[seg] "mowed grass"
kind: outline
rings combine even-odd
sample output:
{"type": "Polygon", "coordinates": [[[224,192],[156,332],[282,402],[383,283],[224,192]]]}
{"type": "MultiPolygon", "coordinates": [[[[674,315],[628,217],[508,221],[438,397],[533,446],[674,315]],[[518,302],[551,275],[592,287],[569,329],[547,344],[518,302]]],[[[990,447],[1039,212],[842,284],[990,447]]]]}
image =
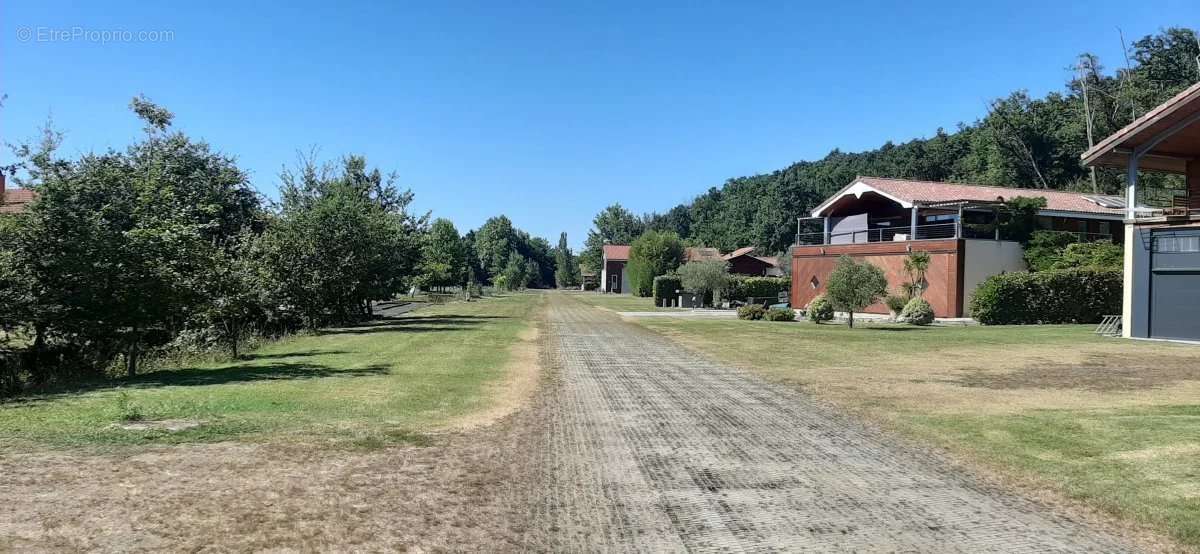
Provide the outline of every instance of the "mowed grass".
{"type": "Polygon", "coordinates": [[[532,293],[424,308],[396,318],[287,338],[252,352],[242,360],[158,371],[94,388],[11,400],[0,403],[0,448],[58,447],[208,441],[232,439],[306,441],[365,446],[424,441],[425,433],[489,405],[488,385],[504,379],[511,349],[523,331],[533,325],[533,313],[543,297],[532,293]],[[177,431],[122,429],[132,414],[151,422],[176,420],[200,426],[177,431]]]}
{"type": "Polygon", "coordinates": [[[1043,487],[1170,537],[1184,548],[1200,551],[1200,347],[1095,337],[1090,326],[934,327],[876,325],[850,330],[845,325],[655,318],[635,320],[728,363],[801,388],[911,436],[942,446],[974,463],[1027,486],[1043,487]]]}
{"type": "Polygon", "coordinates": [[[577,293],[570,293],[572,297],[594,306],[605,308],[618,312],[637,312],[656,311],[677,310],[680,308],[663,308],[655,306],[653,298],[647,297],[638,297],[627,294],[608,294],[596,292],[581,292],[577,293]]]}

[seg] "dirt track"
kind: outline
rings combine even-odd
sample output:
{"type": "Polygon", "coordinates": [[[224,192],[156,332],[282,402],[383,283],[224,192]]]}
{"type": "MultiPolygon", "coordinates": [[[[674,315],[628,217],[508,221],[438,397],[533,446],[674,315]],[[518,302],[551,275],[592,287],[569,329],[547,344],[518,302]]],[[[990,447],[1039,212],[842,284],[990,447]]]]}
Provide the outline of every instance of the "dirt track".
{"type": "Polygon", "coordinates": [[[538,449],[542,474],[527,544],[530,549],[560,551],[819,551],[1116,552],[1129,548],[1082,525],[1048,513],[1046,508],[977,483],[934,455],[906,447],[800,394],[711,362],[617,316],[554,293],[544,333],[557,376],[538,408],[546,446],[538,449]]]}

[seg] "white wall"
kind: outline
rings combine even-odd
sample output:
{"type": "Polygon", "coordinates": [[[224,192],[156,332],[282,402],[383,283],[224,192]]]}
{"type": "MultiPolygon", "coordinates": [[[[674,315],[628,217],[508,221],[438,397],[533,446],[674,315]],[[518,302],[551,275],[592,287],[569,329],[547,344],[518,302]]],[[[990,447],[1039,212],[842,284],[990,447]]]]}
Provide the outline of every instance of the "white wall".
{"type": "Polygon", "coordinates": [[[1019,243],[1008,241],[965,239],[963,274],[964,296],[964,315],[970,316],[970,304],[976,287],[988,277],[1002,273],[1028,270],[1023,258],[1023,249],[1019,243]]]}

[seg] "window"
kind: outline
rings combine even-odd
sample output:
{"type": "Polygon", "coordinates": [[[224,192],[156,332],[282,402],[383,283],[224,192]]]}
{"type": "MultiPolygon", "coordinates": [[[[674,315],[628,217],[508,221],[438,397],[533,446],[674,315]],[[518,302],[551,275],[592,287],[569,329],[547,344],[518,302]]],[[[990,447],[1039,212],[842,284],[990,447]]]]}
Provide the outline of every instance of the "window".
{"type": "Polygon", "coordinates": [[[1200,235],[1170,235],[1155,237],[1155,252],[1164,253],[1200,253],[1200,235]]]}

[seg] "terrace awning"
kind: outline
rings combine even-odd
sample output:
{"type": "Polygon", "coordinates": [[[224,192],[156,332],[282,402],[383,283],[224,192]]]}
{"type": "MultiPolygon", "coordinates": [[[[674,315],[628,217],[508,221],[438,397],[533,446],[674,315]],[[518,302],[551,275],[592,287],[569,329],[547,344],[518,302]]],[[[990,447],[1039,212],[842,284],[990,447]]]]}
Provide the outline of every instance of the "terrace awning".
{"type": "Polygon", "coordinates": [[[1084,165],[1125,169],[1129,167],[1132,158],[1136,158],[1137,169],[1187,175],[1191,163],[1193,173],[1200,158],[1200,83],[1197,83],[1152,110],[1091,148],[1081,156],[1084,165]]]}

